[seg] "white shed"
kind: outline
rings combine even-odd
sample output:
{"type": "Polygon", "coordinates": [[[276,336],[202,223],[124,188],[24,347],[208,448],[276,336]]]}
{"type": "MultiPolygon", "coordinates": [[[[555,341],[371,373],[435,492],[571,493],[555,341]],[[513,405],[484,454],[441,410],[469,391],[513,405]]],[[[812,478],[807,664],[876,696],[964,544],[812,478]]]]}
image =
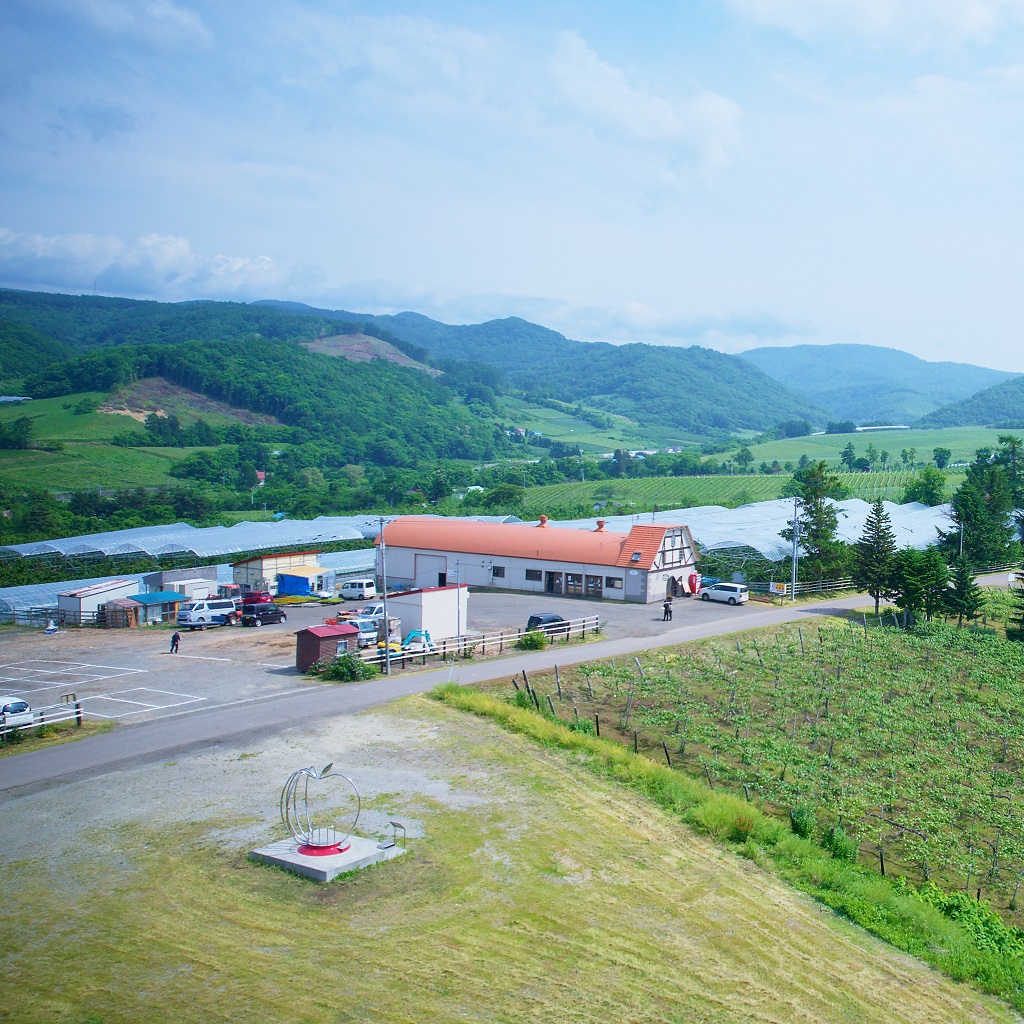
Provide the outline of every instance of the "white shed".
{"type": "Polygon", "coordinates": [[[389,596],[387,600],[389,616],[394,615],[401,619],[403,637],[407,637],[411,631],[420,630],[429,632],[432,641],[451,638],[466,632],[468,611],[468,585],[464,584],[413,590],[389,596]]]}
{"type": "Polygon", "coordinates": [[[97,619],[97,612],[110,601],[136,594],[139,590],[139,580],[115,579],[58,595],[58,609],[61,622],[80,625],[94,623],[97,619]]]}

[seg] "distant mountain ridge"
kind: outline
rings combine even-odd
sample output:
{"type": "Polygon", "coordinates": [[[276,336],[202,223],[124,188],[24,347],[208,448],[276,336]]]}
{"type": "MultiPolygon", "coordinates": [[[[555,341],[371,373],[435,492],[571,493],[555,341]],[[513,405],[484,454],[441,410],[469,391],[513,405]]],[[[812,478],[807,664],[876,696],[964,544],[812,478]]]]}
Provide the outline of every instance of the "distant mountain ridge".
{"type": "Polygon", "coordinates": [[[987,388],[959,402],[953,403],[931,412],[920,420],[919,425],[925,427],[944,427],[970,425],[992,426],[996,428],[1017,429],[1024,428],[1024,374],[987,388]]]}
{"type": "Polygon", "coordinates": [[[796,392],[809,395],[836,420],[852,420],[859,422],[914,423],[942,406],[965,399],[979,391],[1012,378],[1015,374],[969,364],[950,362],[930,362],[900,350],[880,346],[837,344],[833,345],[803,345],[754,349],[741,353],[741,357],[796,392]]]}
{"type": "MultiPolygon", "coordinates": [[[[428,349],[434,361],[450,359],[480,362],[498,367],[516,387],[538,397],[585,402],[649,426],[680,427],[692,433],[705,435],[741,429],[765,431],[785,419],[804,419],[824,425],[826,414],[817,403],[797,394],[744,360],[708,349],[638,344],[616,345],[571,340],[557,332],[515,317],[465,325],[448,325],[409,311],[394,315],[372,315],[305,307],[306,315],[368,321],[405,340],[428,349]]],[[[302,312],[301,304],[270,301],[265,304],[292,312],[302,312]]]]}

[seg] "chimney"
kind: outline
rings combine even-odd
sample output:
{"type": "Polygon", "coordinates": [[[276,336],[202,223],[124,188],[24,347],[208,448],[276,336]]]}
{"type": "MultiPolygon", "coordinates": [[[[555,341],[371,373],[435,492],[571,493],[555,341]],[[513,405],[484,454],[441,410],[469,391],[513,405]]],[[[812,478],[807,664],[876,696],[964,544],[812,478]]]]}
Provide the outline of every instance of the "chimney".
{"type": "Polygon", "coordinates": [[[597,522],[597,526],[595,532],[604,532],[606,523],[606,520],[600,519],[597,522]]]}
{"type": "Polygon", "coordinates": [[[540,515],[539,518],[538,528],[543,528],[547,526],[548,518],[546,515],[540,515]]]}

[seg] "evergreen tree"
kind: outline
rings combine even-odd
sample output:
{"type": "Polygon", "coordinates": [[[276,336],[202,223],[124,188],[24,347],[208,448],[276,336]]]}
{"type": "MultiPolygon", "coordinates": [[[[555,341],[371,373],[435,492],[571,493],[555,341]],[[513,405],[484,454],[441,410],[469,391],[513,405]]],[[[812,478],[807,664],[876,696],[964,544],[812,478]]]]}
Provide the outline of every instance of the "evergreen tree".
{"type": "Polygon", "coordinates": [[[1012,517],[1014,502],[1006,467],[998,462],[989,449],[979,449],[975,462],[969,467],[966,479],[952,499],[952,518],[956,529],[947,532],[939,530],[942,548],[950,555],[963,555],[975,567],[999,564],[1013,560],[1017,552],[1013,539],[1014,527],[1012,517]]]}
{"type": "Polygon", "coordinates": [[[944,596],[945,607],[953,614],[957,614],[958,626],[962,626],[964,617],[972,621],[982,608],[984,600],[981,588],[975,582],[967,560],[960,557],[955,564],[952,576],[952,587],[946,590],[944,596]]]}
{"type": "Polygon", "coordinates": [[[1020,584],[1010,589],[1014,604],[1010,619],[1006,627],[1006,635],[1009,640],[1024,642],[1024,584],[1020,584]]]}
{"type": "Polygon", "coordinates": [[[875,601],[875,614],[878,615],[881,598],[889,599],[894,595],[893,580],[895,567],[896,543],[889,516],[885,511],[883,502],[880,498],[874,503],[866,521],[863,535],[855,544],[853,567],[853,579],[858,589],[866,590],[875,601]]]}
{"type": "MultiPolygon", "coordinates": [[[[795,473],[792,483],[800,502],[797,517],[798,539],[802,554],[800,564],[804,578],[833,578],[841,573],[847,562],[848,546],[837,538],[838,517],[839,512],[831,500],[845,496],[845,489],[840,481],[828,468],[824,461],[818,461],[795,473]]],[[[784,539],[791,542],[793,538],[793,524],[779,533],[784,539]]]]}

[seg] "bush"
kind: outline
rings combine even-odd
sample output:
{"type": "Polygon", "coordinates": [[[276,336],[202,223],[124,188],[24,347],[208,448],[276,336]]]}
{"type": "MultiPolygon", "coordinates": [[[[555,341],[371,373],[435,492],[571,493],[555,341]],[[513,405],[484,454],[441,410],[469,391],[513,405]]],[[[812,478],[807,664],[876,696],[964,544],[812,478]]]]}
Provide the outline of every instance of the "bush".
{"type": "Polygon", "coordinates": [[[799,837],[807,839],[813,838],[816,825],[816,814],[813,806],[806,804],[799,804],[790,809],[790,819],[792,831],[799,837]]]}
{"type": "Polygon", "coordinates": [[[855,863],[858,857],[859,845],[853,837],[849,836],[841,825],[833,825],[825,830],[821,844],[824,848],[830,851],[835,858],[855,863]]]}
{"type": "Polygon", "coordinates": [[[326,680],[343,682],[367,680],[375,677],[376,671],[373,666],[363,662],[358,656],[348,653],[333,659],[323,659],[313,664],[309,670],[310,674],[326,680]]]}
{"type": "Polygon", "coordinates": [[[592,736],[596,734],[596,729],[594,721],[588,718],[575,718],[567,723],[567,727],[574,732],[592,736]]]}
{"type": "Polygon", "coordinates": [[[519,647],[526,650],[541,650],[545,648],[547,644],[547,635],[543,632],[538,630],[534,630],[526,633],[521,637],[518,643],[519,647]]]}

